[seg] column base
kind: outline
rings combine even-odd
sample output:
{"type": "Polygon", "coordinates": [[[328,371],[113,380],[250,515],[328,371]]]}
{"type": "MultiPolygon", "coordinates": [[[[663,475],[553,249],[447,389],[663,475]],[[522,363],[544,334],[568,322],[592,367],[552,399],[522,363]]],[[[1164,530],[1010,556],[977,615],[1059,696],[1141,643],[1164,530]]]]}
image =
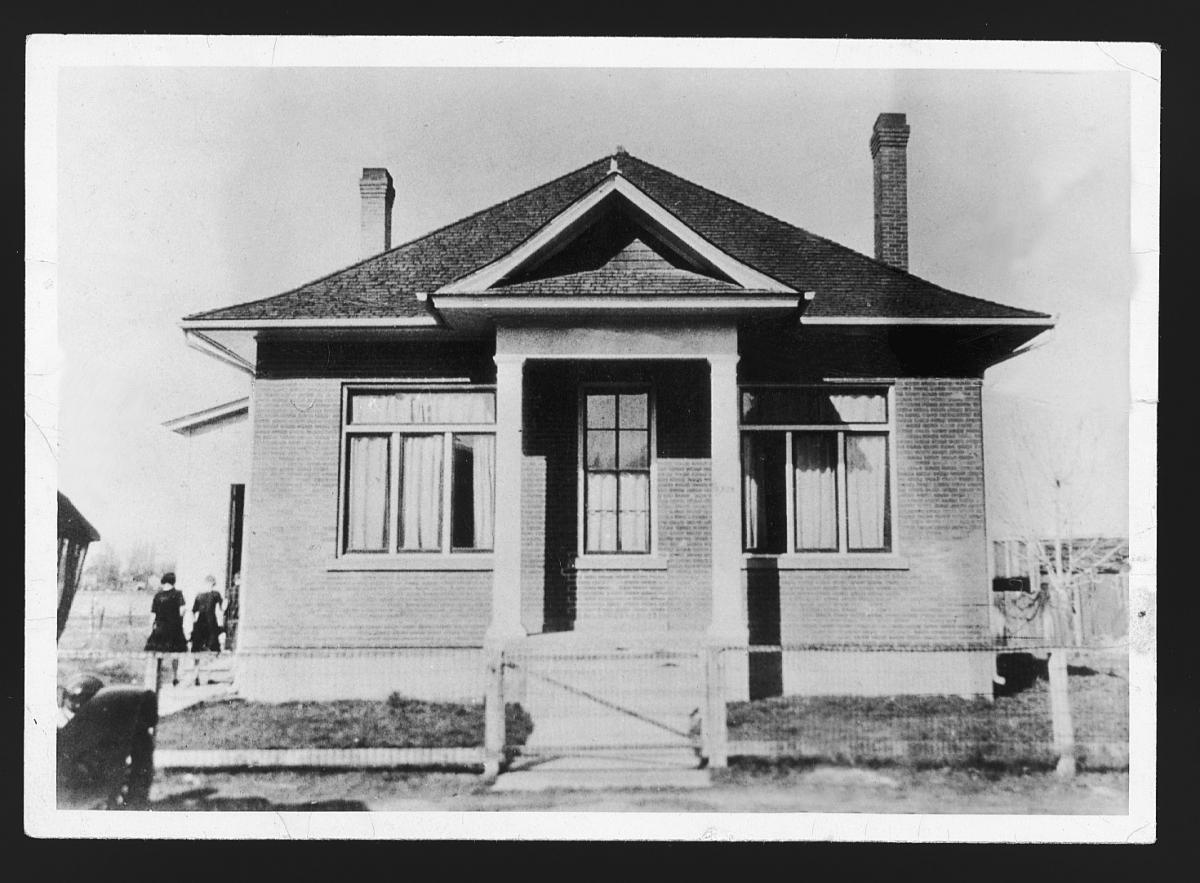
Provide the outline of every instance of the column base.
{"type": "Polygon", "coordinates": [[[512,642],[526,638],[529,634],[522,624],[518,622],[493,622],[488,628],[484,636],[484,642],[485,648],[502,648],[512,642]]]}
{"type": "Polygon", "coordinates": [[[710,646],[741,647],[747,646],[749,642],[749,633],[748,626],[729,625],[723,624],[721,625],[710,625],[705,632],[706,641],[710,646]]]}
{"type": "Polygon", "coordinates": [[[748,642],[749,638],[747,628],[730,627],[726,625],[719,628],[710,627],[706,633],[706,641],[711,648],[720,648],[724,679],[723,689],[725,701],[747,701],[750,697],[750,672],[748,642]]]}

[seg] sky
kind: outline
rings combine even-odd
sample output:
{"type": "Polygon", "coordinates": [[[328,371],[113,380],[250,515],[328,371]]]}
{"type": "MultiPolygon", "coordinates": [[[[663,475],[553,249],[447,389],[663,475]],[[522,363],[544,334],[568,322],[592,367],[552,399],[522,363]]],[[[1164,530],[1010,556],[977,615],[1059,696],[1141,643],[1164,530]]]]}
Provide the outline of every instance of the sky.
{"type": "Polygon", "coordinates": [[[58,483],[117,550],[148,540],[168,554],[182,542],[177,500],[184,439],[162,428],[163,421],[247,394],[248,377],[187,347],[177,322],[189,313],[277,294],[358,260],[360,169],[386,166],[396,180],[392,243],[396,245],[625,147],[636,156],[812,232],[873,255],[871,127],[879,112],[905,112],[912,130],[908,150],[910,271],[952,290],[1058,316],[1058,327],[1040,348],[988,370],[984,396],[990,507],[1003,495],[990,493],[1022,465],[1014,428],[1032,426],[1037,448],[1055,452],[1085,432],[1077,482],[1089,492],[1080,532],[1126,533],[1130,299],[1135,281],[1130,242],[1129,73],[918,70],[591,68],[206,67],[110,65],[61,69],[56,107],[58,424],[39,428],[58,458],[58,483]]]}

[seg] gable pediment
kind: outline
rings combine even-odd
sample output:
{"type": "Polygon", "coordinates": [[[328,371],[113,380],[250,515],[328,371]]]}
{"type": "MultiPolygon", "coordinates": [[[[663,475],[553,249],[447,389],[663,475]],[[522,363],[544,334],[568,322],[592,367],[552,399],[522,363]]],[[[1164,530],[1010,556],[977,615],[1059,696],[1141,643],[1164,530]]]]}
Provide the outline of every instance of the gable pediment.
{"type": "Polygon", "coordinates": [[[618,173],[611,173],[604,181],[550,221],[509,254],[439,289],[436,294],[459,295],[490,293],[512,295],[570,294],[600,296],[611,294],[725,294],[741,292],[795,292],[791,288],[727,254],[687,226],[618,173]]]}

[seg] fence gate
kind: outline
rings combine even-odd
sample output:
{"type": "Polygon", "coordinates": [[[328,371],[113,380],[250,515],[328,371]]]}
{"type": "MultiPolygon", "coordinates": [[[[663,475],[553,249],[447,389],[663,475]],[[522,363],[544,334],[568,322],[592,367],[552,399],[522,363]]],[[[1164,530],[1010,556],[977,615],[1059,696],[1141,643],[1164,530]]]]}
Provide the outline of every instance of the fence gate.
{"type": "Polygon", "coordinates": [[[700,723],[705,693],[705,660],[702,650],[613,649],[560,652],[521,648],[504,652],[504,699],[508,707],[506,749],[528,757],[595,752],[646,751],[692,752],[698,759],[700,746],[700,723]],[[527,734],[520,731],[524,720],[532,721],[532,731],[527,734]],[[528,718],[515,712],[512,703],[519,703],[528,718]]]}

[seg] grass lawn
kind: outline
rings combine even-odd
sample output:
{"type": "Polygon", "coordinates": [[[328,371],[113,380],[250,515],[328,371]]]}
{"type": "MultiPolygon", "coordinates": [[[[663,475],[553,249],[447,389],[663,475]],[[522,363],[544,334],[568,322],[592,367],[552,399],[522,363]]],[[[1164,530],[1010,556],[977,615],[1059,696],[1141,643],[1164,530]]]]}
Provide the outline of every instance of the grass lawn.
{"type": "MultiPolygon", "coordinates": [[[[1054,765],[1048,683],[1039,678],[1024,690],[994,699],[933,696],[856,697],[846,696],[787,697],[728,704],[729,741],[786,742],[773,750],[779,754],[837,763],[870,764],[902,763],[923,767],[1045,767],[1054,765]]],[[[1076,735],[1076,760],[1082,768],[1128,770],[1128,679],[1119,672],[1079,666],[1070,669],[1069,690],[1076,735]]],[[[737,745],[731,745],[731,754],[737,756],[737,745]]]]}
{"type": "MultiPolygon", "coordinates": [[[[436,703],[407,699],[395,694],[386,701],[352,700],[313,702],[262,703],[233,699],[199,704],[162,718],[158,730],[157,747],[163,749],[397,748],[457,748],[482,746],[484,738],[484,709],[482,704],[436,703]]],[[[523,744],[533,727],[529,716],[517,703],[506,705],[508,734],[511,744],[523,744]]]]}

